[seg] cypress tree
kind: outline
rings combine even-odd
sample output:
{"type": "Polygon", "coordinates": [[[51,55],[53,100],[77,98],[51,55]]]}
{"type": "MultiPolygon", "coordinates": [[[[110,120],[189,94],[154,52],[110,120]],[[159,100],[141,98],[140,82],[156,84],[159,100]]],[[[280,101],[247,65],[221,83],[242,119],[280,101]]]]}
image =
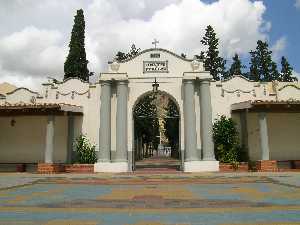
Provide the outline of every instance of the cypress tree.
{"type": "Polygon", "coordinates": [[[204,61],[205,57],[205,52],[201,51],[199,55],[195,54],[197,55],[193,55],[197,58],[196,59],[203,61],[204,61]]]}
{"type": "Polygon", "coordinates": [[[219,46],[219,40],[216,36],[216,34],[212,26],[210,25],[206,27],[206,32],[201,42],[202,44],[208,47],[208,49],[205,53],[204,65],[206,70],[210,71],[211,74],[215,80],[220,80],[225,71],[225,63],[226,63],[219,55],[218,44],[219,46]]]}
{"type": "Polygon", "coordinates": [[[287,82],[291,82],[299,80],[297,78],[292,76],[293,69],[290,65],[286,58],[284,57],[282,57],[281,61],[281,65],[282,67],[280,77],[280,81],[287,82]]]}
{"type": "Polygon", "coordinates": [[[64,79],[66,79],[72,77],[76,77],[81,79],[85,81],[89,81],[89,71],[87,67],[88,61],[86,58],[85,45],[84,41],[85,37],[85,23],[83,11],[82,9],[78,10],[77,9],[77,13],[74,19],[74,23],[72,31],[71,38],[69,45],[69,53],[65,62],[64,67],[64,73],[65,71],[64,79]]]}
{"type": "Polygon", "coordinates": [[[232,57],[233,62],[228,72],[226,77],[223,77],[226,79],[231,77],[235,75],[242,75],[242,68],[245,68],[244,64],[243,66],[242,64],[238,54],[236,53],[233,58],[232,57]]]}

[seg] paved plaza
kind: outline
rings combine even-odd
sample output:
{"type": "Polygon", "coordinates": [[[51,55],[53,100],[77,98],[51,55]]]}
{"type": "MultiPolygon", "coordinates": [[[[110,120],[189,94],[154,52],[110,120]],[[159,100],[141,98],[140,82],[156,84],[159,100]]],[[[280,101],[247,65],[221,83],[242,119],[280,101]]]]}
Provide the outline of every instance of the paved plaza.
{"type": "Polygon", "coordinates": [[[224,174],[220,173],[202,174],[163,174],[159,175],[151,174],[120,174],[116,175],[100,174],[68,174],[44,175],[25,173],[0,173],[0,224],[7,225],[38,225],[42,224],[53,225],[94,225],[98,224],[125,225],[160,225],[164,224],[173,225],[204,224],[222,225],[237,224],[241,225],[258,224],[268,225],[273,224],[300,224],[300,173],[256,173],[224,174]]]}

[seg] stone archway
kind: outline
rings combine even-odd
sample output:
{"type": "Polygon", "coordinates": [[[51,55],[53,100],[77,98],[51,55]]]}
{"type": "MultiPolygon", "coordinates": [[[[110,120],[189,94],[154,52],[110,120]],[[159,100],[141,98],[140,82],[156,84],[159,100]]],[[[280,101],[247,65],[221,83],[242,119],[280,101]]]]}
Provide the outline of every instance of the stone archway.
{"type": "Polygon", "coordinates": [[[124,172],[131,171],[133,163],[134,141],[134,126],[133,111],[138,99],[150,90],[153,80],[157,79],[162,88],[176,98],[180,106],[180,127],[181,132],[180,136],[183,167],[184,172],[219,171],[219,165],[214,156],[214,149],[212,135],[212,119],[211,92],[210,83],[212,79],[211,75],[204,68],[200,61],[183,59],[174,54],[162,49],[151,49],[142,52],[135,57],[125,61],[110,63],[110,72],[101,74],[100,81],[100,116],[99,143],[98,161],[95,165],[95,172],[124,172]]]}
{"type": "Polygon", "coordinates": [[[156,91],[158,92],[148,91],[138,97],[134,104],[132,109],[134,145],[133,160],[133,170],[143,167],[144,168],[148,167],[155,168],[169,168],[180,170],[182,164],[181,160],[184,158],[181,155],[180,146],[181,140],[180,135],[181,121],[179,104],[173,96],[165,91],[156,91]]]}

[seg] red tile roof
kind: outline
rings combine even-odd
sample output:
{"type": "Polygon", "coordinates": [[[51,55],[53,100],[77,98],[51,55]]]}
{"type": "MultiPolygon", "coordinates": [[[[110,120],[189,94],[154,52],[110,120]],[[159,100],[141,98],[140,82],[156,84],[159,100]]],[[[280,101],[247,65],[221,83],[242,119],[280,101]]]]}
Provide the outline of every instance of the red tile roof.
{"type": "Polygon", "coordinates": [[[14,104],[6,102],[7,103],[1,104],[0,105],[0,115],[4,116],[15,115],[38,115],[59,114],[83,114],[83,107],[69,104],[61,103],[38,103],[34,104],[30,103],[14,103],[14,104]]]}
{"type": "Polygon", "coordinates": [[[256,111],[277,112],[300,112],[300,100],[278,100],[280,101],[272,100],[256,100],[254,101],[248,101],[237,103],[231,105],[231,111],[241,111],[245,110],[252,111],[256,111]]]}

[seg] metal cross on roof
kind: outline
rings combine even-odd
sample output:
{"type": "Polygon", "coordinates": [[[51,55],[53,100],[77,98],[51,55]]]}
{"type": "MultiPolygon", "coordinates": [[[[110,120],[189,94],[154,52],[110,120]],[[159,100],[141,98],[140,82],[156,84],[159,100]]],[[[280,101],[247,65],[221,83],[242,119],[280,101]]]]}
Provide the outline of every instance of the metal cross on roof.
{"type": "Polygon", "coordinates": [[[157,48],[157,45],[159,42],[155,37],[154,40],[152,43],[154,46],[154,48],[157,48]]]}

